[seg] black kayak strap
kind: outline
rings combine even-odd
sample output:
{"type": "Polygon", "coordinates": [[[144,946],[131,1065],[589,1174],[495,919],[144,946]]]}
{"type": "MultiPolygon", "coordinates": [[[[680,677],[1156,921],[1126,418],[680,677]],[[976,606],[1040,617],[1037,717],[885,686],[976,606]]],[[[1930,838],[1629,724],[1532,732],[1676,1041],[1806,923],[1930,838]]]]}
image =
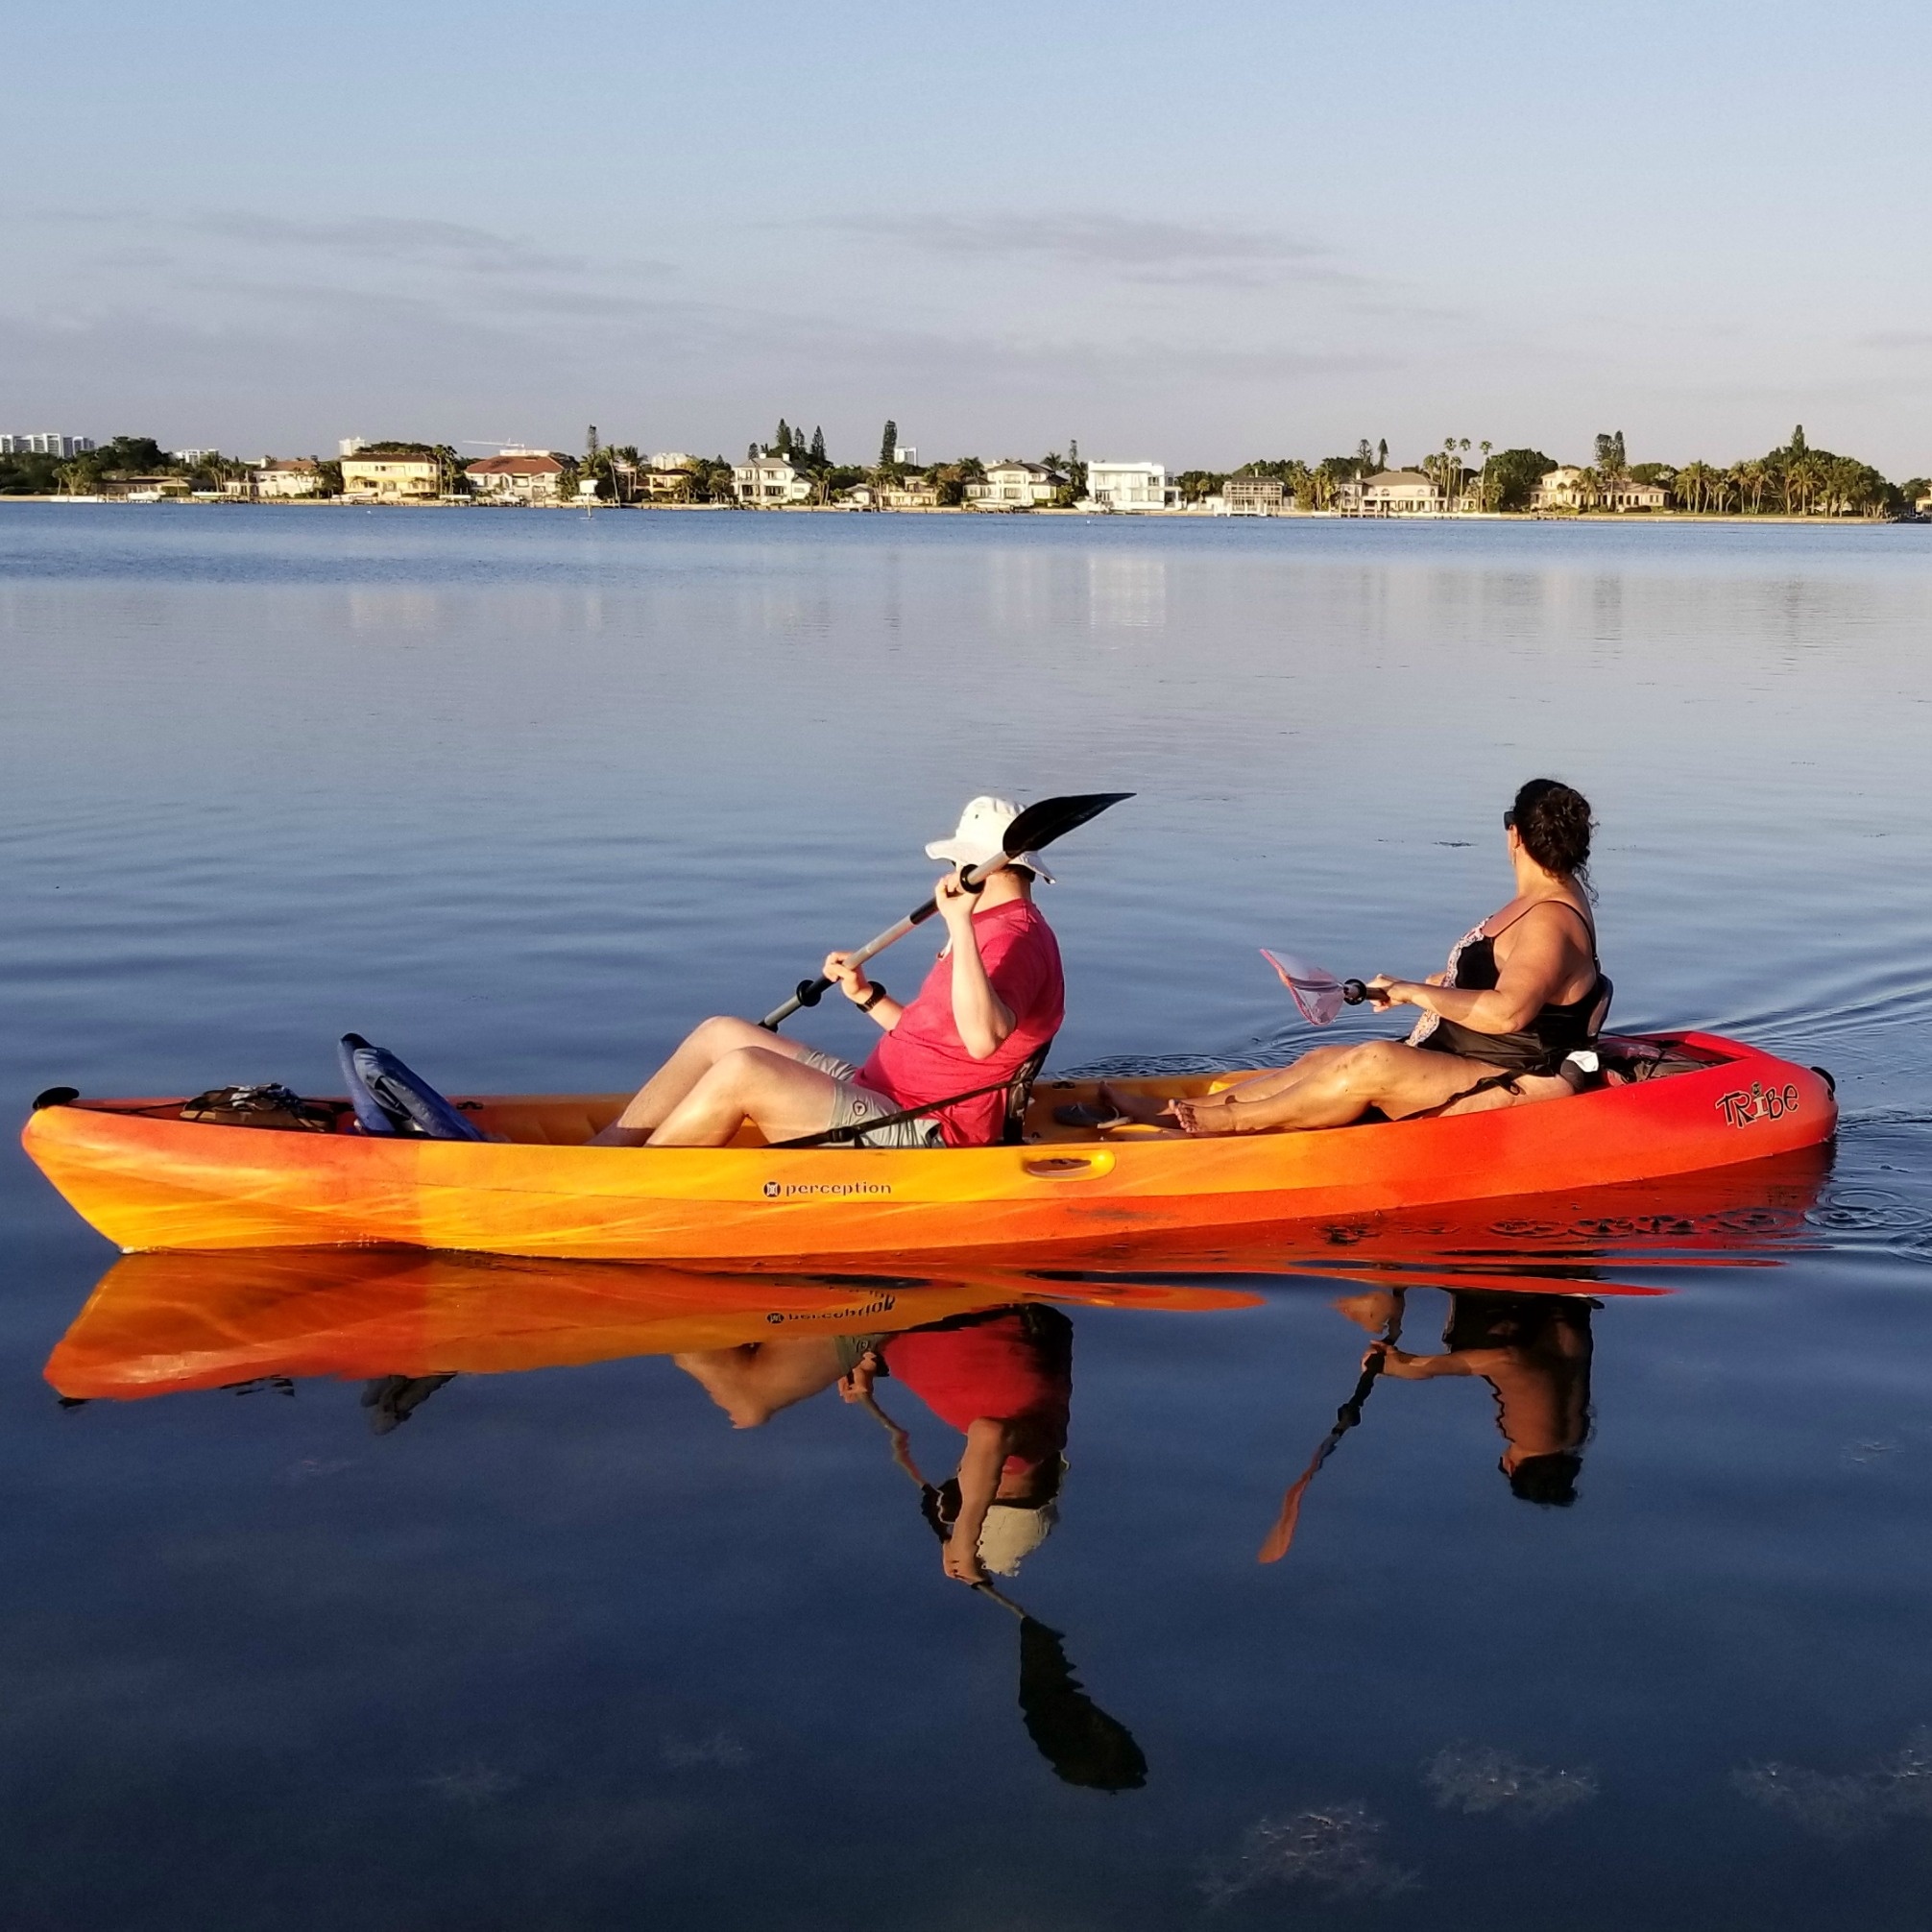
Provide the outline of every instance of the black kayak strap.
{"type": "Polygon", "coordinates": [[[957,1105],[967,1100],[1011,1090],[1019,1076],[1017,1073],[999,1081],[958,1094],[864,1121],[805,1136],[768,1144],[773,1148],[793,1149],[833,1145],[857,1140],[876,1130],[895,1125],[957,1105]]]}

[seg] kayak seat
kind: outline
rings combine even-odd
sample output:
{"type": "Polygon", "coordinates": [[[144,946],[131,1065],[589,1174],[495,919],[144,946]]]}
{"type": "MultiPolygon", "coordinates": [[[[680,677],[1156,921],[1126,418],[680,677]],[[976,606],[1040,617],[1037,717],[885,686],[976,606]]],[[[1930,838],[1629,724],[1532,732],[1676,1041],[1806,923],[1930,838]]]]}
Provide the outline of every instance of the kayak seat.
{"type": "Polygon", "coordinates": [[[1026,1123],[1034,1085],[1040,1075],[1053,1041],[1050,1038],[1017,1069],[1007,1090],[1001,1144],[1008,1146],[1021,1146],[1026,1138],[1026,1123]]]}
{"type": "Polygon", "coordinates": [[[338,1051],[355,1119],[363,1134],[383,1137],[397,1136],[479,1142],[485,1138],[481,1128],[393,1053],[351,1032],[341,1037],[338,1051]]]}

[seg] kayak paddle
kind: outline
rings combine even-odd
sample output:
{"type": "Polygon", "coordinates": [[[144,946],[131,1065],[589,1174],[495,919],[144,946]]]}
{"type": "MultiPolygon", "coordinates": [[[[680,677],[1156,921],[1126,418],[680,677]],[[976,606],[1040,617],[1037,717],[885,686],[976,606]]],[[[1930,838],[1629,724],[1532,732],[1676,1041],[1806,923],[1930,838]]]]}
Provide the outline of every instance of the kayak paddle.
{"type": "MultiPolygon", "coordinates": [[[[1061,796],[1043,800],[1020,812],[1005,830],[1001,854],[983,863],[961,870],[961,885],[970,893],[978,891],[986,878],[1027,852],[1039,850],[1134,794],[1123,792],[1061,796]]],[[[928,898],[919,906],[849,956],[858,965],[867,961],[937,913],[936,898],[928,898]]],[[[773,1031],[799,1008],[815,1006],[834,982],[823,976],[801,981],[792,996],[759,1023],[764,1029],[773,1031]]]]}
{"type": "Polygon", "coordinates": [[[1311,1026],[1325,1026],[1336,1020],[1344,1004],[1382,1003],[1361,978],[1340,979],[1327,969],[1308,963],[1292,954],[1277,954],[1263,947],[1260,951],[1290,992],[1301,1013],[1311,1026]]]}
{"type": "Polygon", "coordinates": [[[1307,1488],[1347,1431],[1360,1422],[1366,1399],[1385,1365],[1385,1351],[1399,1340],[1403,1314],[1403,1290],[1395,1292],[1395,1307],[1381,1340],[1364,1365],[1353,1393],[1338,1412],[1336,1423],[1317,1449],[1305,1471],[1286,1494],[1277,1519],[1256,1558],[1263,1564],[1277,1562],[1289,1552],[1297,1525],[1300,1507],[1307,1488]]]}

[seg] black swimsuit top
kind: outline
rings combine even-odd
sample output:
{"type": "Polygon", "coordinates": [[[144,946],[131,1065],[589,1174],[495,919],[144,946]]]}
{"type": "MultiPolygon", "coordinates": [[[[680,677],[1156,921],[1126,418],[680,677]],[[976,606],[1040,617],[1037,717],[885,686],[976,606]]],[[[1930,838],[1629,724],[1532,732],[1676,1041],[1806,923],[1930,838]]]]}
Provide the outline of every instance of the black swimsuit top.
{"type": "MultiPolygon", "coordinates": [[[[1585,994],[1574,1002],[1545,1004],[1521,1031],[1499,1035],[1480,1032],[1439,1016],[1426,1015],[1409,1043],[1427,1050],[1456,1054],[1514,1073],[1552,1074],[1569,1052],[1588,1046],[1594,1036],[1591,1020],[1607,985],[1595,954],[1593,933],[1592,964],[1599,970],[1585,994]]],[[[1461,990],[1493,990],[1500,981],[1494,948],[1495,937],[1534,908],[1527,906],[1494,935],[1485,935],[1479,926],[1454,948],[1449,959],[1448,983],[1461,990]]],[[[1566,900],[1553,899],[1534,903],[1563,906],[1588,927],[1582,910],[1566,900]]]]}

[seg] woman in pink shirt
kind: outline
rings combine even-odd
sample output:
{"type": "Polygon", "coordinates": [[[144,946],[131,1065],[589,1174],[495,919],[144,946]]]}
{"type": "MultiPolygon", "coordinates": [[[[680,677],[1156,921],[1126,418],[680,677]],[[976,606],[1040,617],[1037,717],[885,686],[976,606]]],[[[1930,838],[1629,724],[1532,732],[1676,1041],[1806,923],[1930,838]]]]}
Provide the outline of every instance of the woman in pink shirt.
{"type": "MultiPolygon", "coordinates": [[[[958,869],[995,857],[1018,808],[1006,800],[979,796],[967,805],[954,837],[928,845],[927,854],[955,867],[934,889],[949,942],[912,1001],[901,1003],[843,953],[828,954],[823,971],[885,1035],[861,1068],[728,1015],[704,1021],[592,1144],[616,1147],[724,1146],[748,1120],[773,1143],[857,1125],[982,1088],[996,1089],[1053,1038],[1064,1016],[1064,987],[1057,943],[1032,901],[1033,881],[1051,878],[1031,852],[989,875],[976,895],[961,887],[958,869]]],[[[982,1146],[998,1139],[1004,1097],[994,1091],[858,1134],[853,1144],[864,1147],[982,1146]]]]}

